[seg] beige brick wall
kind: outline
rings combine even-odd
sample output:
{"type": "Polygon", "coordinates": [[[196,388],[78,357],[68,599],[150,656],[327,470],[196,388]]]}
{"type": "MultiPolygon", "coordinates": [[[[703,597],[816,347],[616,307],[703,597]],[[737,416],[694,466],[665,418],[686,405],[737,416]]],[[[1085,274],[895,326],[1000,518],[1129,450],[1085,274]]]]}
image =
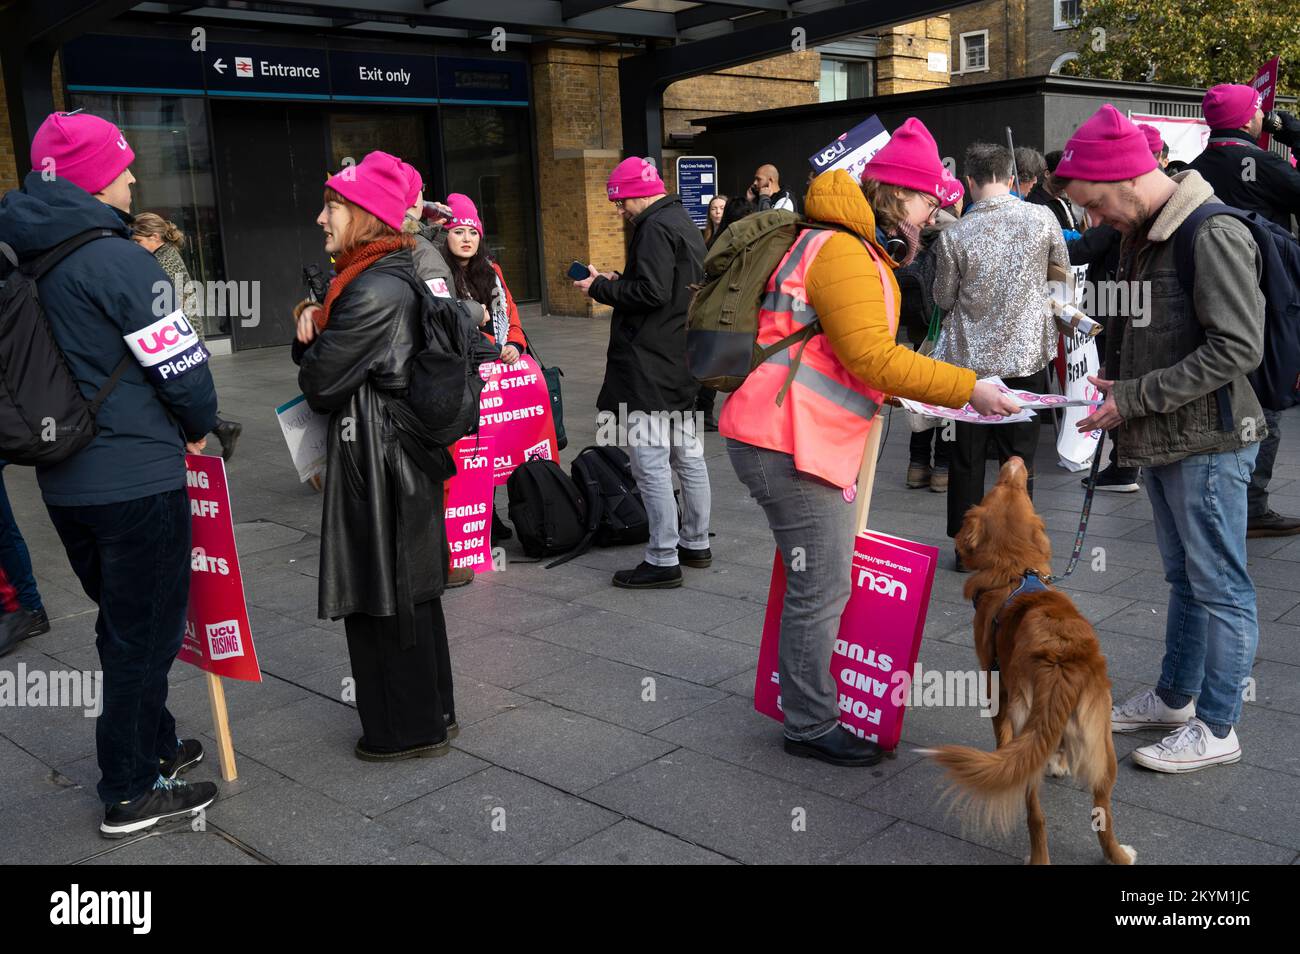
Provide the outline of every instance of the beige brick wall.
{"type": "Polygon", "coordinates": [[[1013,78],[1046,75],[1055,59],[1065,52],[1077,51],[1083,40],[1076,30],[1054,30],[1054,0],[988,0],[956,9],[950,13],[952,62],[954,70],[960,67],[959,38],[961,34],[985,29],[989,31],[989,71],[952,76],[952,85],[964,85],[1013,78]]]}
{"type": "Polygon", "coordinates": [[[928,58],[931,53],[948,54],[950,41],[948,17],[938,17],[894,27],[882,35],[878,47],[876,91],[879,96],[943,87],[949,84],[949,73],[930,71],[928,58]]]}
{"type": "Polygon", "coordinates": [[[812,51],[787,54],[674,83],[665,90],[663,106],[665,134],[698,132],[698,128],[690,125],[691,118],[740,111],[767,110],[815,103],[820,99],[816,83],[820,77],[820,55],[812,51]]]}

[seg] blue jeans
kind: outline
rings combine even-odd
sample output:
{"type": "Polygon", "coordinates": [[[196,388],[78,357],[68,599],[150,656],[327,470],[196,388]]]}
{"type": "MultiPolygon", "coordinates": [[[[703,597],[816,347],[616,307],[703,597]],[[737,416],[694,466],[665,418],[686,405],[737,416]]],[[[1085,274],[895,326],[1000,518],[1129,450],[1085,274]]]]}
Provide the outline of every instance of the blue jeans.
{"type": "Polygon", "coordinates": [[[1247,570],[1246,536],[1247,491],[1259,445],[1253,444],[1237,451],[1193,456],[1172,464],[1147,468],[1147,488],[1152,505],[1158,545],[1170,587],[1165,651],[1158,688],[1197,697],[1197,716],[1210,725],[1233,726],[1240,718],[1245,684],[1250,675],[1259,638],[1255,588],[1247,570]]]}
{"type": "Polygon", "coordinates": [[[1259,450],[1248,491],[1248,516],[1252,519],[1261,518],[1270,511],[1268,489],[1280,443],[1280,412],[1264,409],[1263,414],[1268,434],[1258,446],[1259,450]]]}
{"type": "Polygon", "coordinates": [[[151,789],[159,774],[159,760],[172,758],[177,750],[176,722],[166,707],[169,670],[183,642],[190,577],[191,524],[187,492],[183,488],[125,502],[92,506],[46,506],[84,591],[99,607],[96,644],[103,669],[102,710],[96,725],[97,756],[102,776],[97,791],[105,804],[133,799],[151,789]]]}
{"type": "Polygon", "coordinates": [[[3,479],[3,469],[8,463],[0,460],[0,564],[10,584],[15,588],[21,607],[33,612],[43,611],[43,605],[35,580],[29,553],[23,537],[18,527],[12,510],[3,479]]]}
{"type": "Polygon", "coordinates": [[[801,741],[816,739],[834,730],[839,722],[838,687],[830,666],[841,617],[852,591],[852,563],[854,547],[853,505],[845,500],[842,489],[795,469],[793,456],[728,438],[726,444],[735,472],[764,511],[782,557],[787,581],[780,627],[779,678],[785,737],[801,741]]]}

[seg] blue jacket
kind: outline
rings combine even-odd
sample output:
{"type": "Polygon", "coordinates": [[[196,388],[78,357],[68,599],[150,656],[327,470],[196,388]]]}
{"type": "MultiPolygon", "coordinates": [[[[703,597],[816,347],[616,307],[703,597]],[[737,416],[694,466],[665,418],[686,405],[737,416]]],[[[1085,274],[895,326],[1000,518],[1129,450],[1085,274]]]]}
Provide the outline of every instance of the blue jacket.
{"type": "MultiPolygon", "coordinates": [[[[171,289],[169,278],[149,252],[130,240],[127,216],[65,180],[44,181],[39,171],[28,174],[21,189],[8,192],[0,201],[0,240],[11,244],[22,261],[89,229],[108,228],[122,236],[95,240],[74,251],[39,282],[39,293],[46,317],[85,398],[91,399],[129,350],[126,336],[169,322],[154,311],[160,288],[171,289]]],[[[74,506],[113,504],[181,488],[185,485],[184,442],[199,439],[216,425],[217,398],[204,350],[200,347],[160,376],[157,365],[149,372],[134,360],[98,413],[99,434],[88,446],[61,463],[37,468],[37,480],[47,505],[74,506]]]]}

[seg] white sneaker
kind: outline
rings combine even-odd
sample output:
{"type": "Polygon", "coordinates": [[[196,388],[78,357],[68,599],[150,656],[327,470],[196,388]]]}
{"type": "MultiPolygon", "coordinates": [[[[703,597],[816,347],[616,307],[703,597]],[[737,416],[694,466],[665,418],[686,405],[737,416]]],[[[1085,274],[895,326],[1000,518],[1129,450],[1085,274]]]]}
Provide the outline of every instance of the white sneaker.
{"type": "Polygon", "coordinates": [[[1159,743],[1139,748],[1133,751],[1133,758],[1136,763],[1153,770],[1168,773],[1183,773],[1196,771],[1213,765],[1237,763],[1241,758],[1241,749],[1234,729],[1230,729],[1228,736],[1222,739],[1215,737],[1207,725],[1197,717],[1193,717],[1177,732],[1165,738],[1159,743]]]}
{"type": "Polygon", "coordinates": [[[1165,704],[1153,689],[1145,689],[1135,694],[1118,706],[1112,706],[1111,727],[1113,732],[1127,732],[1145,728],[1177,728],[1186,724],[1195,714],[1195,701],[1191,701],[1184,707],[1175,709],[1165,704]]]}

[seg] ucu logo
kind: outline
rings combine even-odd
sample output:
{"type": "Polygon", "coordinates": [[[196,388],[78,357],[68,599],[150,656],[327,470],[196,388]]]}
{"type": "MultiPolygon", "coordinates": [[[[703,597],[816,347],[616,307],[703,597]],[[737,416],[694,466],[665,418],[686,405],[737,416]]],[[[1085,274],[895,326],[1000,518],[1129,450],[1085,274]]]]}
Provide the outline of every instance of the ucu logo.
{"type": "Polygon", "coordinates": [[[859,568],[858,586],[867,588],[875,592],[894,598],[906,601],[907,597],[907,588],[901,581],[895,580],[884,574],[878,574],[864,568],[859,568]]]}
{"type": "Polygon", "coordinates": [[[1065,161],[1067,162],[1072,161],[1073,157],[1073,150],[1064,150],[1061,156],[1061,161],[1065,161]]]}
{"type": "Polygon", "coordinates": [[[124,151],[128,148],[127,142],[125,141],[124,137],[119,137],[116,144],[118,148],[124,151]]]}
{"type": "Polygon", "coordinates": [[[838,141],[830,146],[817,156],[814,161],[818,167],[823,167],[829,164],[846,152],[847,148],[842,141],[838,141]]]}
{"type": "Polygon", "coordinates": [[[140,350],[147,354],[157,354],[177,344],[184,338],[195,335],[184,316],[173,319],[170,324],[152,326],[152,334],[142,335],[136,338],[136,344],[140,350]]]}

